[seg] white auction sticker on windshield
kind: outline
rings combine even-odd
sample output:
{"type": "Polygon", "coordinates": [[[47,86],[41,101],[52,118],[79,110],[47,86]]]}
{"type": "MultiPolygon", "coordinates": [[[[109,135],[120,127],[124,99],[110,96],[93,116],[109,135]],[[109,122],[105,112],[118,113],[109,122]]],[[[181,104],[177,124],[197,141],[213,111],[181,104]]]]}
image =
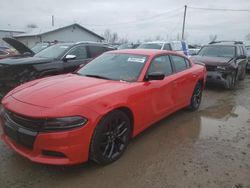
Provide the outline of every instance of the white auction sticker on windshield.
{"type": "Polygon", "coordinates": [[[146,59],[144,58],[130,57],[129,57],[127,61],[130,62],[135,62],[144,63],[146,59]]]}

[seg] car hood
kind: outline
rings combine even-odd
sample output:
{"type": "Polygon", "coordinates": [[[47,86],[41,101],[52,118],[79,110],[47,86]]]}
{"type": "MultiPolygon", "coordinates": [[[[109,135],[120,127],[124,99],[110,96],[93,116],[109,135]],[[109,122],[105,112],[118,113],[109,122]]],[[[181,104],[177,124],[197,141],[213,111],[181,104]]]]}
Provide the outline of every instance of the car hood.
{"type": "Polygon", "coordinates": [[[21,102],[33,105],[42,107],[51,108],[60,106],[73,105],[82,105],[92,101],[95,101],[103,97],[124,89],[128,87],[131,83],[107,80],[87,77],[74,74],[67,74],[65,75],[60,75],[33,81],[22,85],[18,87],[8,94],[7,98],[11,96],[12,97],[21,102]]]}
{"type": "Polygon", "coordinates": [[[27,54],[31,56],[33,56],[35,54],[32,50],[22,43],[17,40],[12,38],[6,38],[8,37],[1,39],[17,50],[20,54],[24,55],[27,54]]]}
{"type": "Polygon", "coordinates": [[[48,62],[53,61],[53,59],[44,58],[34,57],[22,57],[24,58],[16,57],[11,57],[4,59],[0,60],[0,65],[19,65],[23,64],[21,65],[28,64],[36,64],[48,62]]]}
{"type": "Polygon", "coordinates": [[[231,61],[232,58],[220,57],[214,57],[202,56],[197,56],[199,55],[190,57],[195,63],[196,61],[204,63],[206,65],[213,65],[215,66],[220,65],[224,65],[228,63],[230,61],[231,61]]]}

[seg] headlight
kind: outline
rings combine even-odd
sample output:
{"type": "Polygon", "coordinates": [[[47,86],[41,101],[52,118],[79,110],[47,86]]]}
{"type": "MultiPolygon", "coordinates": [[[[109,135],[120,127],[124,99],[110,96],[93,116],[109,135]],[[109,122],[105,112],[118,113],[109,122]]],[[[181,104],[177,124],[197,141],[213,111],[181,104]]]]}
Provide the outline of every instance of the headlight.
{"type": "Polygon", "coordinates": [[[228,68],[225,66],[217,66],[217,69],[222,70],[226,70],[228,68]]]}
{"type": "Polygon", "coordinates": [[[74,128],[80,127],[87,123],[87,119],[79,116],[75,116],[71,117],[67,117],[51,119],[47,119],[43,127],[43,131],[47,131],[62,130],[66,130],[74,128]]]}

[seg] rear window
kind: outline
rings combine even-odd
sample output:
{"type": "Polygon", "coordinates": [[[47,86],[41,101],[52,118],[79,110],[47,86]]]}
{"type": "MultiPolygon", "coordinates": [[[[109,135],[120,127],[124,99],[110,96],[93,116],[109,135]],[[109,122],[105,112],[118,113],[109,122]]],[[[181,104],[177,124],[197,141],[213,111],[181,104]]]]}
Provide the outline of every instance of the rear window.
{"type": "Polygon", "coordinates": [[[88,46],[90,57],[90,58],[94,58],[100,55],[104,52],[107,51],[106,48],[105,48],[101,46],[88,46]]]}

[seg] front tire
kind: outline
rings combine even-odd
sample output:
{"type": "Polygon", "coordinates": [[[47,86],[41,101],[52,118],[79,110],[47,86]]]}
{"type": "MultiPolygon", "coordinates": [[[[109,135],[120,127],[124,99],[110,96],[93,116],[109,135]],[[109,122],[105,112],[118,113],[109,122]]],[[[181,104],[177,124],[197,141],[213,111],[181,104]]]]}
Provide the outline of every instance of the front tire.
{"type": "Polygon", "coordinates": [[[247,67],[245,67],[242,73],[239,77],[240,82],[241,81],[245,79],[247,70],[247,67]]]}
{"type": "Polygon", "coordinates": [[[113,162],[120,158],[126,149],[129,142],[129,140],[131,133],[131,122],[127,115],[123,112],[119,110],[114,110],[102,118],[100,122],[98,124],[95,130],[91,141],[90,154],[90,159],[96,163],[101,165],[105,165],[113,162]]]}
{"type": "Polygon", "coordinates": [[[226,78],[227,82],[225,86],[227,90],[228,89],[234,89],[236,85],[236,75],[234,74],[228,74],[226,78]]]}
{"type": "Polygon", "coordinates": [[[201,102],[202,96],[202,85],[199,81],[196,85],[194,90],[193,93],[189,107],[190,110],[193,111],[197,110],[199,107],[201,102]]]}

